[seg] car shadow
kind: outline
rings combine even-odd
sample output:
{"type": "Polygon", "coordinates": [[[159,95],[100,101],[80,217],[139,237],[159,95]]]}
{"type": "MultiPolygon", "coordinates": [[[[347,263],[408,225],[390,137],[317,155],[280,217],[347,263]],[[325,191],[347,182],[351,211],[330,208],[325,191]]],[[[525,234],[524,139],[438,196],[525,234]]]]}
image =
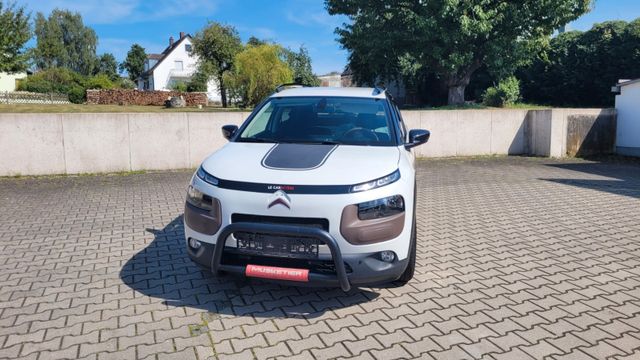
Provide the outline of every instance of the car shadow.
{"type": "Polygon", "coordinates": [[[627,159],[617,157],[601,159],[597,157],[592,159],[596,162],[586,162],[562,164],[546,164],[548,166],[579,173],[583,173],[570,178],[541,178],[541,180],[600,191],[640,199],[640,160],[627,159]],[[592,179],[592,174],[601,178],[592,179]],[[588,174],[590,178],[585,177],[583,174],[588,174]]]}
{"type": "Polygon", "coordinates": [[[370,290],[354,288],[345,293],[338,288],[299,287],[282,285],[259,280],[230,276],[215,277],[211,272],[196,265],[188,256],[184,244],[184,235],[183,216],[178,216],[161,229],[145,229],[154,236],[153,241],[145,248],[137,253],[124,264],[119,274],[122,281],[133,290],[144,295],[162,300],[164,304],[176,307],[187,307],[205,310],[212,315],[223,315],[265,317],[297,317],[312,318],[321,316],[328,310],[343,308],[370,301],[378,297],[379,293],[370,290]]]}

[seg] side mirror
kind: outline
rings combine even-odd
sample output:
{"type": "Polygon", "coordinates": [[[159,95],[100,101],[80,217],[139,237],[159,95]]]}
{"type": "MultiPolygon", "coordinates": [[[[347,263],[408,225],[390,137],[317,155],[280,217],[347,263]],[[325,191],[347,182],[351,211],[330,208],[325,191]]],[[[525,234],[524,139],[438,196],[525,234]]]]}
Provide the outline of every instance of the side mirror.
{"type": "Polygon", "coordinates": [[[224,137],[228,140],[230,140],[233,135],[235,134],[238,129],[238,126],[236,125],[224,125],[222,128],[222,133],[224,137]]]}
{"type": "Polygon", "coordinates": [[[425,143],[429,140],[430,136],[430,131],[422,129],[413,129],[409,131],[409,142],[405,144],[405,148],[408,149],[418,146],[425,143]]]}

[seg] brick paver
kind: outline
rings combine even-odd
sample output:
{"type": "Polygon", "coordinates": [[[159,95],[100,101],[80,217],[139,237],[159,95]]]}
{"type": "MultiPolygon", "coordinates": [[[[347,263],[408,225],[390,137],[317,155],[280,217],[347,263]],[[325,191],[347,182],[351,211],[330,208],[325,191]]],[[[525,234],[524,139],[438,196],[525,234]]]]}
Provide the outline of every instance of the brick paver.
{"type": "Polygon", "coordinates": [[[362,358],[489,359],[596,358],[636,359],[640,353],[640,163],[628,161],[597,162],[520,158],[427,160],[419,163],[418,256],[415,279],[405,287],[360,288],[344,293],[335,289],[293,288],[245,279],[215,278],[195,266],[184,253],[181,214],[189,172],[164,172],[129,175],[0,179],[0,358],[180,359],[251,358],[362,358]]]}

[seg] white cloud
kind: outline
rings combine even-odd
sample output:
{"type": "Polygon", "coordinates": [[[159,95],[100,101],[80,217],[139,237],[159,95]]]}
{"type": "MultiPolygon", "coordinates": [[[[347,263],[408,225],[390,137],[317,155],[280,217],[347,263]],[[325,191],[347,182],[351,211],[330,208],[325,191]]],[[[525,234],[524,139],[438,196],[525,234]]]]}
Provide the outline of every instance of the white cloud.
{"type": "Polygon", "coordinates": [[[316,12],[311,12],[295,13],[292,11],[288,11],[285,15],[288,21],[298,25],[305,26],[309,26],[322,27],[329,30],[333,31],[337,27],[341,26],[343,22],[340,16],[335,16],[329,15],[326,11],[316,12]]]}
{"type": "Polygon", "coordinates": [[[276,31],[270,28],[266,27],[256,27],[241,25],[235,25],[235,28],[240,32],[242,36],[247,38],[250,36],[254,36],[262,40],[274,40],[278,37],[276,31]]]}
{"type": "Polygon", "coordinates": [[[131,39],[115,38],[99,38],[97,54],[106,53],[112,53],[118,61],[122,61],[126,58],[126,54],[134,43],[137,43],[143,47],[146,53],[160,53],[168,44],[144,41],[132,41],[131,39]]]}
{"type": "Polygon", "coordinates": [[[258,27],[253,29],[254,36],[255,36],[262,39],[274,39],[276,36],[276,32],[273,30],[269,28],[263,27],[258,27]]]}
{"type": "Polygon", "coordinates": [[[31,10],[47,14],[56,8],[65,9],[80,13],[87,24],[135,23],[160,20],[176,16],[193,14],[197,15],[210,14],[216,11],[218,0],[194,0],[184,1],[162,0],[149,1],[139,0],[84,0],[80,1],[68,0],[23,0],[19,2],[25,5],[31,10]]]}

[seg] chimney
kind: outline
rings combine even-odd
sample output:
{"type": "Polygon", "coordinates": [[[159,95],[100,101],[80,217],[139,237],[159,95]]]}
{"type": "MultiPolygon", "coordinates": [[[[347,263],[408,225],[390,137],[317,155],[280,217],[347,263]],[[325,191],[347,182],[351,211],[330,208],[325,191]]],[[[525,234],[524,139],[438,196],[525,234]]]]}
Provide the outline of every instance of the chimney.
{"type": "Polygon", "coordinates": [[[183,39],[185,35],[185,33],[183,32],[178,33],[180,34],[180,39],[183,39]]]}
{"type": "Polygon", "coordinates": [[[169,39],[169,46],[173,46],[174,42],[174,38],[171,36],[169,39]]]}

